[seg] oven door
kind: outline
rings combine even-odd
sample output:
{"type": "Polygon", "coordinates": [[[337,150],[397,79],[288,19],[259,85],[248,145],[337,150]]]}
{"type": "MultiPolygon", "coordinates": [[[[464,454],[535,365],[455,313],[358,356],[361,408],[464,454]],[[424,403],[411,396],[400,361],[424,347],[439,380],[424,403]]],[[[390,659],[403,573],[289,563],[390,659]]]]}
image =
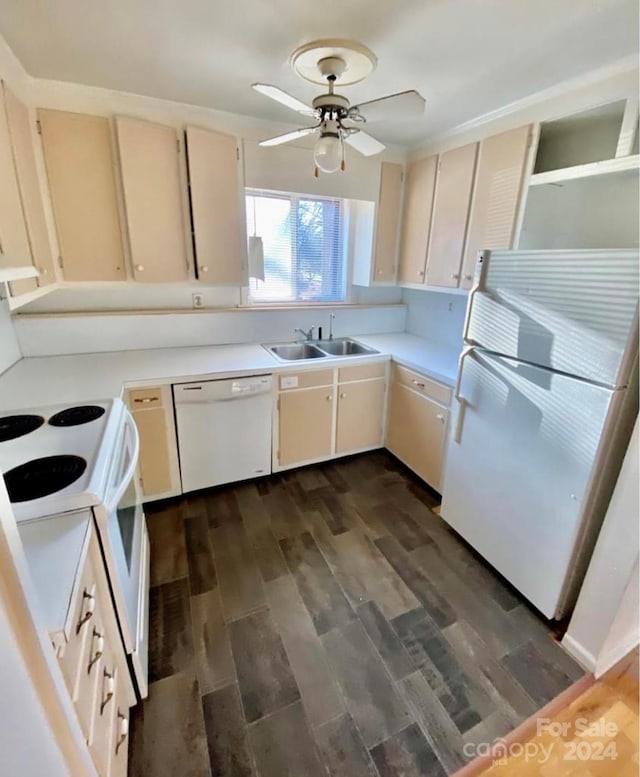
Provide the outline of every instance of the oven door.
{"type": "Polygon", "coordinates": [[[105,502],[97,511],[98,523],[118,618],[126,650],[130,660],[140,697],[146,697],[148,690],[148,612],[149,590],[149,543],[137,472],[139,445],[138,432],[131,414],[125,409],[120,438],[115,450],[105,502]]]}

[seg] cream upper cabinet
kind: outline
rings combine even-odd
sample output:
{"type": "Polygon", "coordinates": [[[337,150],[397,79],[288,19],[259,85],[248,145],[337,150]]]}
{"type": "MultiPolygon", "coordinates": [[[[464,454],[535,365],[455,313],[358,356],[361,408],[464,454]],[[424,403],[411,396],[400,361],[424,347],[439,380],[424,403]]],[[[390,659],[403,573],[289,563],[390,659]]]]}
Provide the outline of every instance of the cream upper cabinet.
{"type": "MultiPolygon", "coordinates": [[[[14,159],[6,103],[7,91],[5,86],[4,100],[0,108],[0,261],[5,267],[32,266],[32,258],[14,159]]],[[[35,277],[11,283],[12,294],[23,293],[37,288],[35,277]]]]}
{"type": "Polygon", "coordinates": [[[439,156],[437,177],[427,261],[426,276],[427,285],[450,287],[458,287],[476,163],[478,144],[474,143],[444,153],[439,156]]]}
{"type": "Polygon", "coordinates": [[[188,280],[189,263],[184,215],[184,180],[180,165],[179,138],[175,128],[127,117],[116,117],[116,126],[133,274],[136,280],[144,282],[172,282],[188,280]]]}
{"type": "Polygon", "coordinates": [[[68,281],[123,281],[126,277],[119,217],[109,119],[103,117],[49,110],[38,110],[47,173],[55,219],[64,279],[68,281]]]}
{"type": "Polygon", "coordinates": [[[422,284],[425,279],[425,268],[431,221],[434,191],[437,171],[437,157],[433,156],[412,162],[407,166],[402,222],[398,282],[422,284]]]}
{"type": "Polygon", "coordinates": [[[239,173],[239,152],[236,138],[230,135],[188,126],[186,131],[190,190],[197,274],[199,280],[209,283],[243,285],[246,281],[247,253],[247,241],[244,212],[244,194],[239,173]]]}
{"type": "Polygon", "coordinates": [[[375,283],[393,283],[395,279],[398,248],[398,233],[401,211],[403,172],[402,165],[394,163],[382,162],[381,167],[381,178],[376,220],[373,262],[373,271],[371,281],[375,283]]]}
{"type": "Polygon", "coordinates": [[[462,288],[471,288],[478,251],[485,249],[505,249],[512,248],[531,137],[532,126],[528,125],[484,139],[480,145],[476,176],[460,283],[462,288]]]}
{"type": "Polygon", "coordinates": [[[338,388],[337,427],[336,438],[336,453],[341,454],[381,446],[383,439],[383,426],[385,395],[385,379],[379,379],[342,384],[338,388]]]}

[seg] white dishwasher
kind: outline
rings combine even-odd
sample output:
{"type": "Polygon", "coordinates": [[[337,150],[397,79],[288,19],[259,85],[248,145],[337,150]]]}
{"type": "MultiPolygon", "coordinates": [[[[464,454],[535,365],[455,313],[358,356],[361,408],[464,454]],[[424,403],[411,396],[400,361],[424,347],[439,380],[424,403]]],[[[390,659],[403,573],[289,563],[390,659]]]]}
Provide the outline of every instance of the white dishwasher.
{"type": "Polygon", "coordinates": [[[183,492],[195,490],[265,475],[271,473],[272,381],[270,374],[243,378],[215,380],[173,385],[180,464],[183,492]]]}

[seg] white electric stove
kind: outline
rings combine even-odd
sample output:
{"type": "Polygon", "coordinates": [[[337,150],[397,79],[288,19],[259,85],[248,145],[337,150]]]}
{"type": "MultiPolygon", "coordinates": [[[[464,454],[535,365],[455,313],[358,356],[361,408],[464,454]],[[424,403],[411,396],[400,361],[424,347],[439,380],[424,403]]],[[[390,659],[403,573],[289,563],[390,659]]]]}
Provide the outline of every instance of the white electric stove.
{"type": "Polygon", "coordinates": [[[139,437],[133,418],[120,398],[73,406],[47,406],[16,411],[0,416],[0,465],[16,520],[20,522],[54,518],[64,513],[90,510],[95,520],[106,565],[121,632],[140,697],[147,696],[148,635],[149,542],[136,473],[139,450],[139,437]]]}

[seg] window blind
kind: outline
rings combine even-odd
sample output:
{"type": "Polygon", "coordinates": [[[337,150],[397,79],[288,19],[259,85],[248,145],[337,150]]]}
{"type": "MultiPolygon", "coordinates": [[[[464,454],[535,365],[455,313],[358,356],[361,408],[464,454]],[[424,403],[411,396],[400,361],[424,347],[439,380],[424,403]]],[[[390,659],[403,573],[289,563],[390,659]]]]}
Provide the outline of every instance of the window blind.
{"type": "MultiPolygon", "coordinates": [[[[331,302],[344,301],[346,297],[346,265],[343,234],[344,208],[342,199],[253,190],[246,189],[246,204],[248,237],[261,237],[264,260],[264,277],[249,277],[249,294],[251,299],[266,302],[331,302]]],[[[253,274],[261,275],[261,269],[253,274]]]]}

